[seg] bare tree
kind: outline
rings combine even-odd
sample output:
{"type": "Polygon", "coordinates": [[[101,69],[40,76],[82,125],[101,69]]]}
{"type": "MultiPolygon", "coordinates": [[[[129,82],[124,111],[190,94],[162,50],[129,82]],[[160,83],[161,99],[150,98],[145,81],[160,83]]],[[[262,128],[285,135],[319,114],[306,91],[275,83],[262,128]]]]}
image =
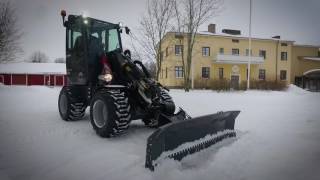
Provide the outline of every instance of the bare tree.
{"type": "Polygon", "coordinates": [[[5,2],[0,2],[0,63],[3,62],[8,62],[14,60],[17,56],[18,54],[22,52],[22,50],[19,45],[19,41],[22,35],[17,25],[17,20],[16,16],[15,11],[12,7],[9,1],[3,1],[5,2]]]}
{"type": "Polygon", "coordinates": [[[30,57],[27,61],[29,62],[36,63],[46,63],[50,60],[49,59],[46,55],[46,54],[40,51],[35,51],[37,52],[32,53],[30,57]]]}
{"type": "Polygon", "coordinates": [[[156,60],[156,78],[158,81],[161,68],[162,55],[161,57],[162,41],[164,36],[168,31],[170,27],[170,20],[172,19],[173,11],[173,4],[174,0],[147,0],[147,11],[140,22],[141,28],[142,28],[143,36],[139,42],[143,49],[145,54],[149,57],[148,59],[156,60]]]}
{"type": "Polygon", "coordinates": [[[156,63],[152,61],[147,61],[145,64],[145,66],[150,73],[150,75],[154,78],[156,75],[156,63]]]}
{"type": "Polygon", "coordinates": [[[216,15],[222,4],[223,0],[175,0],[174,6],[176,21],[177,26],[176,29],[179,34],[178,38],[181,45],[183,45],[182,54],[181,58],[182,58],[184,73],[184,85],[185,91],[189,91],[191,84],[191,79],[190,75],[191,71],[193,50],[194,44],[196,40],[196,35],[199,27],[209,19],[216,15]],[[187,53],[183,53],[185,48],[187,53]]]}
{"type": "Polygon", "coordinates": [[[59,57],[61,58],[57,58],[53,61],[56,63],[66,63],[66,62],[65,58],[59,57]]]}

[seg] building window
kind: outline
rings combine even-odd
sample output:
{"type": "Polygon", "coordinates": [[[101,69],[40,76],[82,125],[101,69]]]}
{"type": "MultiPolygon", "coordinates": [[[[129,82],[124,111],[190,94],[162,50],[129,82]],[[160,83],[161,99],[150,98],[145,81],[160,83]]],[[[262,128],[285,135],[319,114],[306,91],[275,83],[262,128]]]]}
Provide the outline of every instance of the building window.
{"type": "Polygon", "coordinates": [[[259,80],[265,80],[266,76],[266,73],[265,69],[259,69],[259,80]]]}
{"type": "Polygon", "coordinates": [[[160,76],[161,80],[163,77],[163,71],[165,70],[161,69],[160,76]]]}
{"type": "Polygon", "coordinates": [[[210,56],[210,47],[202,47],[202,56],[210,56]]]}
{"type": "Polygon", "coordinates": [[[175,66],[175,77],[178,78],[182,78],[183,76],[183,67],[181,66],[175,66]]]}
{"type": "Polygon", "coordinates": [[[166,47],[165,53],[166,57],[167,57],[169,53],[168,52],[168,47],[166,47]]]}
{"type": "Polygon", "coordinates": [[[232,49],[232,55],[239,55],[239,49],[232,49]]]}
{"type": "Polygon", "coordinates": [[[202,78],[210,78],[210,68],[208,67],[202,67],[202,78]]]}
{"type": "Polygon", "coordinates": [[[223,79],[223,68],[219,68],[219,79],[223,79]]]}
{"type": "Polygon", "coordinates": [[[287,43],[281,43],[281,46],[288,46],[287,43]]]}
{"type": "MultiPolygon", "coordinates": [[[[249,56],[249,49],[246,49],[246,56],[249,56]]],[[[251,57],[252,55],[252,48],[251,50],[251,57]]]]}
{"type": "Polygon", "coordinates": [[[165,74],[165,78],[167,78],[168,72],[168,68],[166,66],[165,74]]]}
{"type": "Polygon", "coordinates": [[[183,46],[181,45],[175,45],[175,55],[181,55],[182,54],[183,46]]]}
{"type": "Polygon", "coordinates": [[[219,50],[219,54],[224,54],[224,48],[220,48],[219,50]]]}
{"type": "Polygon", "coordinates": [[[287,60],[287,52],[281,52],[281,60],[287,60]]]}
{"type": "Polygon", "coordinates": [[[281,70],[280,73],[280,80],[286,80],[287,78],[287,76],[286,78],[287,74],[286,70],[281,70]]]}
{"type": "Polygon", "coordinates": [[[163,56],[164,52],[162,52],[164,51],[160,52],[160,61],[163,61],[163,56]]]}
{"type": "Polygon", "coordinates": [[[259,56],[264,58],[265,60],[266,58],[266,51],[264,50],[259,50],[259,56]]]}
{"type": "Polygon", "coordinates": [[[237,39],[232,39],[232,42],[235,43],[239,43],[239,40],[237,39]]]}

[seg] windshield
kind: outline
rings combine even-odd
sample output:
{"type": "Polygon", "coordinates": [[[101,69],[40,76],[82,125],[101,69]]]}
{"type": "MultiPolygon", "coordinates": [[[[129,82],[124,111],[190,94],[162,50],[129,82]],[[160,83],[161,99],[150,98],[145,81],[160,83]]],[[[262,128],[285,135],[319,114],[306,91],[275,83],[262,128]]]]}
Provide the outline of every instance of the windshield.
{"type": "Polygon", "coordinates": [[[119,29],[115,26],[117,25],[92,20],[92,23],[90,23],[89,30],[89,34],[91,37],[92,38],[93,37],[98,40],[97,43],[99,43],[103,49],[104,52],[106,53],[114,50],[120,48],[121,50],[121,43],[119,38],[120,38],[118,30],[119,29]]]}

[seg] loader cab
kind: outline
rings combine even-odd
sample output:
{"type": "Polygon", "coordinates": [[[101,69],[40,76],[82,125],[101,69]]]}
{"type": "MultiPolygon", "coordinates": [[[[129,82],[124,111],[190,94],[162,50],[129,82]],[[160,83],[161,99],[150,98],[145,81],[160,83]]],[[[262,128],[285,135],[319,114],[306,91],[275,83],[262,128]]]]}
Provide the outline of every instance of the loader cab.
{"type": "Polygon", "coordinates": [[[69,15],[68,20],[63,23],[66,28],[66,56],[67,78],[68,84],[73,85],[84,85],[93,84],[97,82],[97,77],[101,71],[101,65],[100,61],[102,56],[111,51],[116,51],[122,52],[122,47],[120,33],[120,27],[118,24],[114,24],[87,17],[73,15],[69,15]]]}

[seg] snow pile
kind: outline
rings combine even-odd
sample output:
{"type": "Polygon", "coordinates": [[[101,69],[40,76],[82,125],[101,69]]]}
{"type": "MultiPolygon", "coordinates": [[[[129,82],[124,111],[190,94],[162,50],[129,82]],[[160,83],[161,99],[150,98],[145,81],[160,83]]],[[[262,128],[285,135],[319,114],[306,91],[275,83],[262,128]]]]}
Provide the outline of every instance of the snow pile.
{"type": "Polygon", "coordinates": [[[202,180],[212,179],[227,180],[237,180],[241,179],[252,180],[296,180],[301,179],[318,180],[320,176],[320,113],[319,109],[320,101],[320,93],[296,93],[296,87],[291,87],[286,92],[265,91],[228,92],[196,91],[185,93],[181,90],[170,91],[177,105],[181,106],[192,116],[197,116],[212,113],[223,110],[240,110],[241,112],[236,120],[237,138],[231,138],[185,158],[180,162],[169,160],[164,161],[153,173],[144,168],[146,145],[147,137],[155,130],[147,128],[139,121],[133,122],[127,133],[122,136],[111,139],[106,139],[98,137],[90,125],[88,112],[82,121],[66,122],[60,119],[57,107],[57,101],[60,88],[5,86],[0,86],[0,179],[88,179],[99,180],[105,179],[112,180],[116,179],[145,180],[153,179],[202,180]]]}
{"type": "Polygon", "coordinates": [[[305,94],[310,93],[310,92],[303,89],[295,85],[291,84],[290,84],[287,90],[289,92],[297,94],[305,94]]]}
{"type": "Polygon", "coordinates": [[[66,64],[60,63],[10,63],[6,64],[1,64],[0,67],[0,73],[4,73],[23,74],[46,74],[50,73],[59,74],[66,74],[66,64]]]}

